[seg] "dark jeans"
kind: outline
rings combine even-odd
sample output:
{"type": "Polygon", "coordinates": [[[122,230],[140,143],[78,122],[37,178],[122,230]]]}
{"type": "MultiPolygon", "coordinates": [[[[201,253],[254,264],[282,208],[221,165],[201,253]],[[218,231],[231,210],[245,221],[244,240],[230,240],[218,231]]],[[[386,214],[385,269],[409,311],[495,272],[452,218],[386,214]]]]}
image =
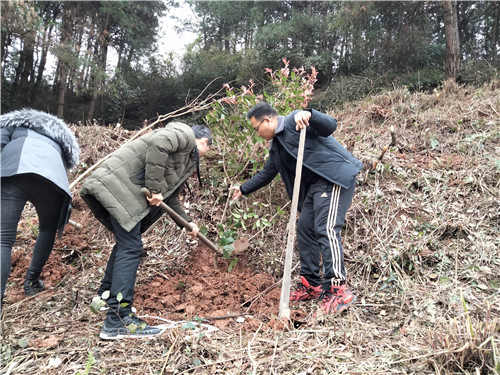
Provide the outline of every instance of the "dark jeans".
{"type": "Polygon", "coordinates": [[[345,281],[346,277],[344,263],[343,248],[341,242],[341,229],[344,223],[346,213],[351,204],[355,188],[355,182],[347,189],[320,178],[315,184],[311,185],[304,200],[297,226],[297,236],[301,268],[300,273],[311,285],[316,286],[322,284],[323,290],[329,290],[332,285],[345,281]],[[320,260],[322,255],[323,261],[323,280],[321,280],[320,269],[320,260]]]}
{"type": "Polygon", "coordinates": [[[11,251],[16,238],[18,223],[27,201],[31,202],[36,210],[39,222],[38,234],[34,248],[31,263],[26,274],[35,279],[39,276],[50,255],[54,244],[58,223],[65,200],[64,195],[49,181],[37,175],[30,173],[1,178],[1,295],[3,299],[11,267],[11,251]]]}
{"type": "Polygon", "coordinates": [[[110,309],[107,315],[107,320],[113,323],[131,313],[134,296],[135,283],[137,272],[143,251],[143,247],[140,230],[141,226],[140,222],[129,232],[122,228],[118,222],[111,216],[111,224],[112,224],[116,241],[107,264],[105,274],[98,291],[99,296],[106,291],[110,291],[110,297],[106,301],[110,309]],[[118,301],[117,296],[121,292],[122,298],[118,301]]]}

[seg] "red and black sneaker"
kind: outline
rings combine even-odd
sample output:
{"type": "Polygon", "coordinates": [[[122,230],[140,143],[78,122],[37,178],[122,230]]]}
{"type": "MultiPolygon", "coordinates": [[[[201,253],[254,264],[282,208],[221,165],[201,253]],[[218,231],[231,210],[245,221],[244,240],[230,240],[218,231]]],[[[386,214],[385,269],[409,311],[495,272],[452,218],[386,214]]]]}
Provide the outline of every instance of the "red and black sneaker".
{"type": "Polygon", "coordinates": [[[300,276],[300,282],[297,286],[296,290],[290,293],[289,301],[305,301],[318,298],[321,295],[322,291],[321,285],[315,286],[311,286],[307,280],[302,276],[300,276]]]}
{"type": "Polygon", "coordinates": [[[323,313],[339,313],[343,311],[349,307],[356,299],[355,295],[351,292],[345,284],[338,286],[332,286],[330,290],[323,293],[321,297],[321,308],[323,311],[323,313]]]}

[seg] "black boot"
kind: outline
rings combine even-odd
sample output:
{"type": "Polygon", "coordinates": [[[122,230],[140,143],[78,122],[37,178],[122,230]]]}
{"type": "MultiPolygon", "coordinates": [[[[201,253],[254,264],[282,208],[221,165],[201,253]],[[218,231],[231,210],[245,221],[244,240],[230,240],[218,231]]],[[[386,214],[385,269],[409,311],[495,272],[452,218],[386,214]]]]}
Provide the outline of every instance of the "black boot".
{"type": "Polygon", "coordinates": [[[24,285],[24,289],[25,295],[30,296],[32,296],[38,293],[44,289],[44,285],[43,281],[39,279],[39,276],[36,276],[30,272],[27,272],[26,277],[26,279],[24,285]]]}

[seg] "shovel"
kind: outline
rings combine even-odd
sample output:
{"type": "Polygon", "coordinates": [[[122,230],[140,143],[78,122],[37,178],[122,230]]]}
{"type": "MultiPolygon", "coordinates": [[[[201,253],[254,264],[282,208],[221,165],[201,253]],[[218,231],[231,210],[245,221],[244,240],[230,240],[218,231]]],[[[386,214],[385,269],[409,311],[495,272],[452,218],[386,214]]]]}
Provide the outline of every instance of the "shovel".
{"type": "Polygon", "coordinates": [[[283,318],[290,319],[289,299],[291,276],[291,269],[294,243],[295,239],[295,234],[296,220],[300,187],[303,159],[304,148],[306,135],[306,128],[302,128],[300,134],[296,166],[296,172],[292,199],[291,212],[288,230],[288,235],[285,259],[283,280],[281,292],[279,311],[279,318],[283,318]]]}
{"type": "MultiPolygon", "coordinates": [[[[169,206],[161,201],[160,206],[161,210],[166,213],[179,225],[183,226],[188,231],[192,231],[191,225],[182,217],[169,206]]],[[[218,255],[223,257],[223,251],[220,249],[212,242],[202,234],[198,231],[197,237],[206,245],[218,255]]],[[[141,191],[146,197],[150,197],[151,195],[150,191],[146,188],[142,188],[141,191]]]]}

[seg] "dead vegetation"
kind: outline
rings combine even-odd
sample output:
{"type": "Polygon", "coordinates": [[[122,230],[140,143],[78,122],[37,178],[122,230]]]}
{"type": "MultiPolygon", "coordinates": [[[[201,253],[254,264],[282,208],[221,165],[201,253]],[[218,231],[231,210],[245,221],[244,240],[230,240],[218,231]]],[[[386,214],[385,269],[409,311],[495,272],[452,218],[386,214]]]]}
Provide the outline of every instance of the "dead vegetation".
{"type": "MultiPolygon", "coordinates": [[[[358,299],[353,308],[339,316],[314,318],[312,304],[298,306],[291,324],[281,324],[276,318],[278,308],[250,318],[247,302],[269,299],[270,288],[248,296],[234,316],[222,318],[218,330],[214,330],[217,320],[203,321],[203,317],[187,310],[183,322],[169,320],[170,328],[161,338],[154,340],[103,342],[97,337],[103,317],[90,313],[89,305],[106,261],[112,238],[90,215],[80,200],[75,201],[76,219],[87,229],[80,235],[71,227],[67,238],[56,250],[58,262],[71,271],[55,273],[58,282],[40,296],[24,298],[19,285],[9,286],[2,314],[2,374],[344,374],[498,374],[500,370],[499,342],[500,284],[500,84],[495,81],[481,88],[463,87],[449,81],[432,94],[410,93],[402,88],[360,102],[335,115],[340,125],[335,136],[368,166],[359,176],[357,192],[347,218],[344,239],[349,282],[358,299]]],[[[147,254],[138,277],[138,289],[157,277],[166,279],[182,273],[190,255],[200,250],[164,218],[144,237],[147,254]]],[[[279,281],[286,238],[287,215],[283,215],[268,232],[247,231],[252,245],[245,255],[245,265],[254,272],[272,274],[279,281]]],[[[216,174],[217,149],[203,168],[212,170],[207,179],[210,190],[185,196],[192,214],[207,226],[213,239],[226,207],[228,186],[216,174]]],[[[83,152],[81,169],[73,172],[72,179],[131,137],[131,133],[113,128],[75,127],[83,152]]],[[[13,274],[24,275],[20,260],[30,256],[35,214],[27,209],[20,227],[20,235],[14,251],[13,274]]],[[[270,204],[270,215],[278,204],[287,210],[280,181],[272,183],[276,190],[264,189],[251,199],[270,204]]],[[[207,285],[206,289],[224,292],[222,285],[207,285]]],[[[46,267],[58,268],[54,261],[46,267]]]]}

